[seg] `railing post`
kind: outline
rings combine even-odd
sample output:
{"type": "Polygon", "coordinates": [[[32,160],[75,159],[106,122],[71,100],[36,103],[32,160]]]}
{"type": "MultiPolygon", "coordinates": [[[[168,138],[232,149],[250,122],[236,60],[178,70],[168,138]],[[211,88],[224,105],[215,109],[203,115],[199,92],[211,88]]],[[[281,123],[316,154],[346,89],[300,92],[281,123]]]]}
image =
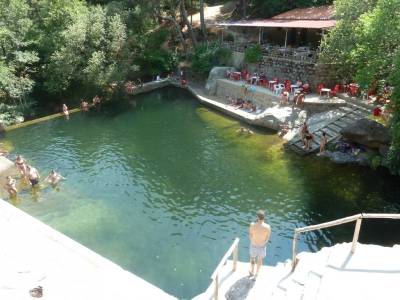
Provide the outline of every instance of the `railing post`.
{"type": "Polygon", "coordinates": [[[294,271],[296,264],[296,257],[297,239],[298,233],[295,231],[293,239],[292,248],[292,271],[294,271]]]}
{"type": "Polygon", "coordinates": [[[214,281],[215,282],[214,295],[214,300],[218,300],[218,296],[219,282],[218,274],[217,274],[214,281]]]}
{"type": "Polygon", "coordinates": [[[234,249],[233,254],[233,271],[236,271],[237,266],[238,254],[238,243],[234,249]]]}
{"type": "Polygon", "coordinates": [[[360,230],[362,221],[362,217],[358,218],[360,219],[357,219],[354,232],[352,244],[351,251],[354,254],[359,235],[360,230]]]}

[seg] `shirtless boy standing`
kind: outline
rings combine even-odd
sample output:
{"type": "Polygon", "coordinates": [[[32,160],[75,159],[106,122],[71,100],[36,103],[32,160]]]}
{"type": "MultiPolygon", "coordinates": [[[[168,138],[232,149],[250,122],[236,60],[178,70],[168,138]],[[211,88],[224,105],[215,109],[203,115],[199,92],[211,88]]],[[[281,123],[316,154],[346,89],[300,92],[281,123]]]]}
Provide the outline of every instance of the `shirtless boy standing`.
{"type": "Polygon", "coordinates": [[[270,224],[264,223],[264,211],[260,209],[257,213],[257,222],[250,224],[249,232],[250,246],[250,269],[249,271],[250,277],[256,278],[259,272],[261,266],[266,255],[266,245],[269,239],[271,232],[270,224]],[[257,269],[255,274],[254,272],[254,265],[257,264],[257,269]]]}

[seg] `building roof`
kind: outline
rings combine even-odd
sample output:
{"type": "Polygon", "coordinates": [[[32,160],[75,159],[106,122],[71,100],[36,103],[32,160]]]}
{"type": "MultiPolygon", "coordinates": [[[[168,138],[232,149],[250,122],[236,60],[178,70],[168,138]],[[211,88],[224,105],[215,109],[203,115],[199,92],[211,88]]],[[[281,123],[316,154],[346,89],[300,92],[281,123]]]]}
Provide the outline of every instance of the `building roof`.
{"type": "Polygon", "coordinates": [[[312,7],[308,8],[296,9],[291,10],[268,19],[259,19],[247,20],[231,21],[221,22],[217,25],[226,26],[249,27],[265,27],[298,28],[306,28],[321,29],[334,27],[336,25],[336,21],[334,18],[334,7],[326,5],[327,6],[312,7]]]}
{"type": "Polygon", "coordinates": [[[324,6],[304,8],[300,8],[294,9],[272,17],[275,21],[276,19],[281,20],[334,20],[334,5],[326,5],[324,6]]]}

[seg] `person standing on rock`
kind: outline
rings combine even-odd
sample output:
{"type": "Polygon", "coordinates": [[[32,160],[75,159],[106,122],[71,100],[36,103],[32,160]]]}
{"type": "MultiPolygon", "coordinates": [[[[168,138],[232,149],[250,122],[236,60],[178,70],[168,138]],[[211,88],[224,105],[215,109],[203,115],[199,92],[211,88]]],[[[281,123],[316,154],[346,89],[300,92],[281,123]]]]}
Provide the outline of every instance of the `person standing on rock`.
{"type": "Polygon", "coordinates": [[[255,279],[256,279],[258,275],[264,259],[266,255],[266,245],[270,237],[271,233],[271,229],[270,225],[264,222],[265,216],[263,209],[257,212],[257,221],[250,224],[249,231],[250,247],[249,251],[250,255],[250,266],[249,275],[255,279]],[[254,266],[257,265],[256,273],[254,273],[254,266]]]}

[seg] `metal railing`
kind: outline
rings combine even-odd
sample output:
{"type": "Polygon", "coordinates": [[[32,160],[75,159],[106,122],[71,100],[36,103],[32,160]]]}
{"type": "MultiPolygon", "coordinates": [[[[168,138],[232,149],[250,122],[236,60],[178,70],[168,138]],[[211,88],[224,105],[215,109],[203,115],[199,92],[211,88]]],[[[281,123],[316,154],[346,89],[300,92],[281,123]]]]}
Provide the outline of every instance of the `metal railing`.
{"type": "MultiPolygon", "coordinates": [[[[275,45],[261,45],[263,58],[264,60],[269,59],[277,59],[290,60],[298,62],[311,63],[316,63],[318,56],[318,50],[313,49],[299,48],[283,47],[275,45]]],[[[222,47],[231,49],[232,51],[239,52],[244,52],[246,48],[252,45],[257,45],[254,43],[242,43],[224,42],[220,44],[222,47]]]]}
{"type": "Polygon", "coordinates": [[[363,219],[400,219],[400,214],[385,214],[375,213],[377,214],[371,213],[362,213],[347,217],[324,223],[298,228],[294,230],[294,234],[292,248],[292,272],[295,268],[297,263],[296,257],[297,253],[297,242],[299,234],[312,231],[340,225],[352,222],[356,222],[353,237],[351,252],[354,253],[356,248],[356,244],[357,244],[362,222],[363,219]]]}
{"type": "Polygon", "coordinates": [[[235,239],[231,246],[225,254],[211,276],[212,282],[215,286],[214,287],[213,299],[218,300],[219,284],[219,274],[223,266],[224,266],[231,255],[233,256],[233,271],[236,271],[238,256],[238,250],[239,238],[235,238],[235,239]]]}

